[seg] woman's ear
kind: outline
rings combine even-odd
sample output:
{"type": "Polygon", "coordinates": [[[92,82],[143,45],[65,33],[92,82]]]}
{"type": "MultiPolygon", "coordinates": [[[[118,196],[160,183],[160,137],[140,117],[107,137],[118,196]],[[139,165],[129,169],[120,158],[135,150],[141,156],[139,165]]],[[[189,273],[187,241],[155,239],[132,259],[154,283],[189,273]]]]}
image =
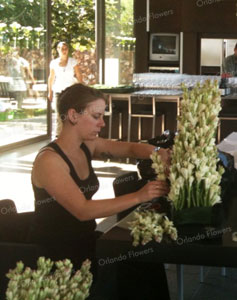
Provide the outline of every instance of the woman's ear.
{"type": "Polygon", "coordinates": [[[78,121],[79,115],[76,111],[76,110],[72,108],[68,110],[68,119],[69,121],[72,125],[76,125],[78,121]]]}

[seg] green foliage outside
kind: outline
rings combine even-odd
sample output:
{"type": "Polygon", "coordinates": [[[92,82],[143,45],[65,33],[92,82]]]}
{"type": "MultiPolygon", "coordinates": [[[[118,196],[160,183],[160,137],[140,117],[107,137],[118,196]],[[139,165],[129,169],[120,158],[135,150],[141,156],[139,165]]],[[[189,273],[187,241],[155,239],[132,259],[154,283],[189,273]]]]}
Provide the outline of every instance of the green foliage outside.
{"type": "MultiPolygon", "coordinates": [[[[40,44],[45,43],[46,29],[46,12],[47,0],[2,0],[0,7],[0,36],[2,36],[1,51],[8,52],[11,47],[18,46],[22,48],[26,48],[33,49],[38,47],[38,42],[37,38],[40,38],[40,44]],[[16,44],[14,44],[14,39],[17,39],[16,44]]],[[[64,40],[75,49],[79,47],[79,45],[89,48],[94,47],[95,42],[95,9],[93,0],[52,0],[51,5],[51,19],[52,25],[51,29],[52,35],[52,47],[54,48],[58,41],[64,40]]]]}
{"type": "Polygon", "coordinates": [[[36,48],[40,48],[40,44],[45,43],[46,23],[46,1],[42,0],[1,0],[0,9],[0,48],[3,53],[8,53],[10,49],[16,47],[33,49],[36,48]]]}
{"type": "MultiPolygon", "coordinates": [[[[9,52],[9,49],[16,46],[32,49],[39,48],[44,48],[43,46],[46,41],[46,16],[47,0],[1,0],[0,5],[0,49],[5,53],[9,52]]],[[[52,37],[52,48],[56,46],[57,42],[62,40],[67,42],[74,49],[84,50],[95,47],[95,0],[52,0],[51,5],[51,17],[52,25],[51,29],[52,37]]],[[[106,35],[113,39],[115,45],[129,44],[134,43],[133,38],[133,1],[117,0],[106,0],[106,35]]]]}
{"type": "Polygon", "coordinates": [[[93,0],[52,0],[52,35],[53,47],[55,47],[58,41],[65,41],[75,49],[83,50],[93,48],[95,47],[95,6],[93,0]]]}
{"type": "Polygon", "coordinates": [[[135,45],[135,40],[133,30],[133,0],[119,0],[121,1],[115,0],[106,0],[106,33],[107,45],[111,43],[108,42],[109,39],[112,43],[113,47],[129,48],[135,45]]]}
{"type": "Polygon", "coordinates": [[[117,1],[119,0],[105,0],[106,6],[106,34],[109,35],[116,35],[116,33],[118,33],[122,36],[131,37],[133,37],[133,1],[129,0],[130,1],[123,0],[117,1]]]}

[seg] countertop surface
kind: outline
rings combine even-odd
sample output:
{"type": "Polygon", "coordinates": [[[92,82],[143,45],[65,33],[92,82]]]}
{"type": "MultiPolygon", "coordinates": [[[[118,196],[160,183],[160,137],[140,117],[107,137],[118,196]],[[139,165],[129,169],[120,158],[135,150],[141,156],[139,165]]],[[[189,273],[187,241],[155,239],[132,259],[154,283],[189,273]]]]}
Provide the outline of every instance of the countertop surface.
{"type": "Polygon", "coordinates": [[[176,89],[144,89],[146,90],[141,90],[133,92],[132,95],[135,96],[168,96],[182,96],[183,93],[182,90],[176,89]]]}
{"type": "Polygon", "coordinates": [[[140,259],[154,262],[157,261],[165,263],[185,264],[196,265],[218,266],[237,267],[236,253],[237,247],[236,237],[237,235],[237,221],[236,217],[237,207],[237,198],[236,191],[232,193],[227,193],[216,211],[216,216],[220,216],[218,225],[205,226],[192,224],[183,226],[177,226],[178,232],[178,237],[177,241],[165,240],[160,243],[153,241],[144,246],[140,245],[136,247],[132,246],[132,238],[127,224],[133,219],[133,212],[128,215],[117,223],[98,240],[97,247],[97,257],[100,259],[108,258],[115,259],[123,255],[130,259],[129,253],[134,252],[140,253],[140,259]],[[148,256],[145,250],[147,249],[152,249],[148,256]]]}

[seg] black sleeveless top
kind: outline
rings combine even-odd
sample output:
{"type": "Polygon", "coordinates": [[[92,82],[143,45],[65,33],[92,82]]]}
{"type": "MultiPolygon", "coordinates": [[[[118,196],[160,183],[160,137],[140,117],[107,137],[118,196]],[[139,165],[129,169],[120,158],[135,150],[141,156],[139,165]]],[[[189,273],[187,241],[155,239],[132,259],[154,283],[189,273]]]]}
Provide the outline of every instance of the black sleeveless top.
{"type": "MultiPolygon", "coordinates": [[[[80,221],[70,213],[62,206],[43,188],[39,188],[32,183],[35,197],[35,214],[34,223],[32,227],[30,240],[34,242],[47,243],[68,242],[82,239],[94,232],[96,225],[95,220],[85,221],[80,221]]],[[[82,181],[78,176],[71,162],[59,146],[55,142],[51,142],[40,151],[41,153],[47,147],[51,147],[59,154],[69,167],[71,176],[83,193],[86,199],[91,199],[99,187],[99,182],[91,165],[91,153],[84,143],[81,144],[81,148],[84,152],[86,156],[89,168],[89,177],[82,181]]],[[[60,177],[60,174],[56,175],[60,177]]]]}

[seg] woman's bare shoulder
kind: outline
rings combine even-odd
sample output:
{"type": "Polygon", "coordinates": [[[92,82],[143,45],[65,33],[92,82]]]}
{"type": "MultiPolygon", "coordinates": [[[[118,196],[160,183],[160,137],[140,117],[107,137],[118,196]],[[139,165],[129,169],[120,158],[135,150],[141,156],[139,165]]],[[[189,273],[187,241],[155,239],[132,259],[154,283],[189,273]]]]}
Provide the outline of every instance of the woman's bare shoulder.
{"type": "Polygon", "coordinates": [[[32,173],[32,181],[35,185],[39,187],[44,187],[46,178],[55,177],[55,174],[61,174],[65,172],[68,173],[69,168],[62,158],[52,149],[50,148],[46,148],[38,154],[33,164],[32,173]]]}
{"type": "Polygon", "coordinates": [[[46,166],[51,167],[52,165],[59,164],[64,164],[64,162],[59,155],[55,150],[49,147],[46,147],[39,152],[35,159],[34,163],[34,167],[41,167],[46,166]]]}

